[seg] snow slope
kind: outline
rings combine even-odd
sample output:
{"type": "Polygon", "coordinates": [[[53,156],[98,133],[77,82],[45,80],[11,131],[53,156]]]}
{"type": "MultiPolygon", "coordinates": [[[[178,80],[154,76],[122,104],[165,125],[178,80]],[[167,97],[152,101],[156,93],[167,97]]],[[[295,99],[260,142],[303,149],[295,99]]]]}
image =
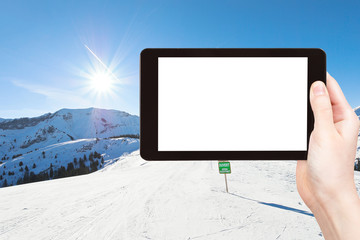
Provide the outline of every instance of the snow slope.
{"type": "MultiPolygon", "coordinates": [[[[51,165],[54,171],[58,169],[62,166],[66,168],[68,163],[73,162],[74,157],[78,160],[85,155],[88,157],[91,152],[97,152],[101,154],[104,159],[104,164],[100,164],[98,168],[102,168],[114,162],[120,156],[125,153],[129,153],[139,149],[139,140],[132,138],[118,138],[102,139],[90,138],[88,139],[82,139],[70,141],[49,145],[18,157],[14,159],[9,160],[4,163],[0,164],[0,174],[11,172],[14,172],[14,175],[3,175],[3,179],[0,184],[6,179],[8,185],[16,185],[18,179],[24,176],[25,171],[24,169],[26,165],[31,173],[38,174],[45,171],[49,173],[51,165]],[[33,164],[35,164],[37,168],[32,168],[33,164]],[[22,163],[22,167],[20,167],[20,162],[22,163]]],[[[88,160],[85,164],[88,168],[90,164],[88,160]]],[[[79,167],[79,163],[75,164],[75,168],[79,167]]]]}
{"type": "MultiPolygon", "coordinates": [[[[228,177],[230,194],[225,193],[224,176],[218,173],[217,162],[147,162],[141,159],[138,150],[103,169],[92,174],[23,185],[0,189],[1,202],[0,207],[0,239],[120,239],[124,240],[151,239],[198,239],[215,240],[226,239],[324,239],[314,218],[297,193],[295,178],[296,161],[231,161],[232,173],[228,177]]],[[[360,176],[356,172],[355,180],[359,184],[360,176]]]]}

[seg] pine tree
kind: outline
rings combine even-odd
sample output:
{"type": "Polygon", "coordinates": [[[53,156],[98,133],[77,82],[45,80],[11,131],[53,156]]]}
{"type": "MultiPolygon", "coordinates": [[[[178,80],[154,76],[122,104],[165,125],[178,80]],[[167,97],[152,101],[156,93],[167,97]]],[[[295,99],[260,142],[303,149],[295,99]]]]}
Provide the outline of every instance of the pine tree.
{"type": "Polygon", "coordinates": [[[16,184],[19,185],[24,183],[23,180],[24,179],[20,177],[20,179],[19,177],[16,184]]]}
{"type": "Polygon", "coordinates": [[[23,162],[21,160],[19,163],[20,168],[23,164],[23,162]]]}
{"type": "Polygon", "coordinates": [[[85,168],[85,162],[81,157],[79,160],[79,168],[85,168]]]}
{"type": "Polygon", "coordinates": [[[35,173],[31,171],[30,174],[30,182],[36,182],[37,180],[37,178],[35,174],[33,174],[35,173]]]}
{"type": "Polygon", "coordinates": [[[36,168],[36,164],[34,163],[32,167],[33,169],[36,168]]]}
{"type": "Polygon", "coordinates": [[[97,166],[96,162],[93,162],[90,164],[91,172],[94,172],[98,170],[97,167],[97,166]]]}
{"type": "Polygon", "coordinates": [[[28,166],[26,164],[25,169],[25,171],[28,172],[29,170],[28,166]]]}
{"type": "Polygon", "coordinates": [[[23,172],[23,168],[21,167],[19,171],[22,172],[23,172]]]}
{"type": "Polygon", "coordinates": [[[64,166],[61,166],[58,170],[58,177],[61,178],[66,176],[66,170],[64,166]]]}
{"type": "Polygon", "coordinates": [[[25,171],[23,181],[25,183],[29,183],[30,182],[29,175],[29,171],[25,171]]]}
{"type": "Polygon", "coordinates": [[[74,170],[74,166],[72,162],[70,162],[70,164],[69,162],[67,166],[67,170],[70,174],[72,170],[73,171],[74,170]]]}
{"type": "Polygon", "coordinates": [[[54,174],[54,172],[52,166],[50,168],[50,178],[53,178],[54,174]]]}

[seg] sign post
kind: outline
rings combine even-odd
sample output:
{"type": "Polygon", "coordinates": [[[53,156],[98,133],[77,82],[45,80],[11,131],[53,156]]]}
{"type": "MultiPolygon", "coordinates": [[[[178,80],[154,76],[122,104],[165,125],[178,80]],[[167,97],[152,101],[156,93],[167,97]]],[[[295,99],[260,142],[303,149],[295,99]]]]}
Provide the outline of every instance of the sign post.
{"type": "Polygon", "coordinates": [[[218,164],[219,168],[219,172],[220,174],[224,174],[225,178],[226,191],[228,194],[228,189],[227,178],[226,174],[231,174],[231,171],[230,162],[226,161],[219,161],[218,164]]]}

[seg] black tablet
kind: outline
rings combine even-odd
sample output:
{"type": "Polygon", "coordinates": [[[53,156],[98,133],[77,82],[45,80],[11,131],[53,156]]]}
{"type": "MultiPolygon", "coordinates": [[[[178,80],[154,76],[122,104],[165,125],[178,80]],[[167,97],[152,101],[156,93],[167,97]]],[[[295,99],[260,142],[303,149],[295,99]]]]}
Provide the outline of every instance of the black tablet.
{"type": "Polygon", "coordinates": [[[140,152],[142,157],[147,160],[307,160],[309,138],[313,129],[314,119],[309,100],[309,90],[312,83],[317,80],[326,81],[326,56],[324,51],[320,49],[235,49],[144,49],[140,54],[140,152]]]}

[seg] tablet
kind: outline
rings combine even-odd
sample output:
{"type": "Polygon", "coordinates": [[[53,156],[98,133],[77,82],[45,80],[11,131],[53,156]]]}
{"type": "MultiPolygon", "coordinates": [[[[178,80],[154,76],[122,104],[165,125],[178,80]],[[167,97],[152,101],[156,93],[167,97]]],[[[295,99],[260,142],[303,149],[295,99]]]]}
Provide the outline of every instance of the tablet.
{"type": "Polygon", "coordinates": [[[144,49],[140,56],[140,155],[147,160],[307,160],[309,138],[315,123],[309,100],[309,90],[312,83],[317,80],[326,81],[326,56],[324,51],[320,49],[217,49],[144,49]]]}

